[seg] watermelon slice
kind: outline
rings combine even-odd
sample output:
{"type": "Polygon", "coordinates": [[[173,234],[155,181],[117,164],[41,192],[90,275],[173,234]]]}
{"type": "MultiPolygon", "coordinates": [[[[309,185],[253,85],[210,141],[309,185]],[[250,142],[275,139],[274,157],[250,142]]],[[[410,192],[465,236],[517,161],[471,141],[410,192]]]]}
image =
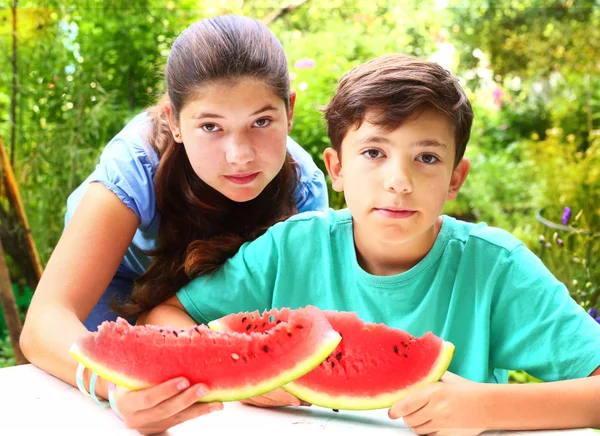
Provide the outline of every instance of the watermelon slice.
{"type": "MultiPolygon", "coordinates": [[[[282,387],[298,398],[319,406],[336,409],[355,410],[364,410],[386,408],[416,389],[439,380],[448,368],[454,353],[454,345],[428,332],[420,338],[415,338],[405,331],[388,327],[382,324],[365,323],[353,312],[324,311],[333,328],[340,333],[343,339],[328,357],[316,368],[302,377],[282,387]]],[[[248,328],[253,331],[270,328],[280,322],[276,315],[266,322],[264,318],[256,320],[252,323],[240,323],[239,316],[230,315],[208,323],[213,329],[243,332],[248,328]]]]}
{"type": "Polygon", "coordinates": [[[294,311],[285,310],[274,313],[281,323],[270,323],[268,329],[258,313],[239,313],[237,318],[246,320],[249,328],[242,333],[230,332],[216,332],[203,325],[184,330],[154,326],[132,326],[122,318],[114,322],[105,321],[95,333],[91,333],[77,340],[71,347],[71,354],[81,363],[105,379],[121,386],[135,390],[147,388],[179,376],[187,377],[191,384],[204,383],[210,391],[201,401],[233,401],[259,395],[279,387],[305,374],[320,364],[340,342],[341,337],[332,327],[322,312],[312,306],[294,311]]]}

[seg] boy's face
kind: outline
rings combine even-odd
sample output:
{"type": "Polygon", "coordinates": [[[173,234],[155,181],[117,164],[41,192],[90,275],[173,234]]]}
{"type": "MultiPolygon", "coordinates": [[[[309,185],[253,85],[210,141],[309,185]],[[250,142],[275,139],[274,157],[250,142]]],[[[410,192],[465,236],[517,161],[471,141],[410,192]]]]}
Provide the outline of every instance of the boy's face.
{"type": "Polygon", "coordinates": [[[410,247],[430,244],[427,252],[438,234],[435,224],[443,210],[445,202],[455,198],[468,173],[469,163],[465,158],[454,168],[455,142],[453,128],[447,117],[436,111],[428,110],[411,120],[407,121],[391,132],[370,122],[377,113],[368,112],[360,127],[349,130],[342,142],[341,157],[332,149],[326,149],[324,156],[334,189],[339,192],[343,191],[354,221],[355,238],[359,249],[359,237],[367,238],[384,246],[409,243],[410,247]]]}

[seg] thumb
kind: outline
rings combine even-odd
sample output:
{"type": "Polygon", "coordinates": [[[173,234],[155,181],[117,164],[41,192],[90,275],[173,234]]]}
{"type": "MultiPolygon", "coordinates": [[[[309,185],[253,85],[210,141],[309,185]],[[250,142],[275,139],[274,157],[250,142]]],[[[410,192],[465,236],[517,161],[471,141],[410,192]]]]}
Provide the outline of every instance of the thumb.
{"type": "Polygon", "coordinates": [[[441,377],[440,381],[446,384],[458,384],[468,382],[468,380],[453,373],[449,371],[445,371],[447,372],[441,377]]]}

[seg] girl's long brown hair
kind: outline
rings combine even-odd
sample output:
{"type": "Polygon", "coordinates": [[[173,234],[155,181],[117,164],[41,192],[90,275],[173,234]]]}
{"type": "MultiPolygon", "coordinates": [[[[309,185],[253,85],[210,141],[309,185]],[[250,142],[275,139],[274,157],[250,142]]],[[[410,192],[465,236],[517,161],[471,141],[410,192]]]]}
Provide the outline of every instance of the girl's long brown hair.
{"type": "Polygon", "coordinates": [[[123,316],[134,317],[166,300],[193,278],[214,271],[236,252],[243,243],[256,238],[277,221],[287,218],[296,211],[294,193],[299,179],[296,164],[288,154],[280,172],[255,199],[243,203],[232,201],[202,181],[193,170],[183,146],[173,140],[163,102],[168,98],[177,117],[185,103],[192,98],[201,86],[213,81],[252,78],[268,85],[284,101],[288,111],[290,106],[289,76],[285,54],[280,43],[264,24],[249,18],[237,16],[220,16],[199,21],[185,30],[173,44],[165,71],[168,94],[156,105],[148,109],[150,126],[147,139],[160,157],[154,183],[160,222],[156,248],[149,253],[154,258],[146,272],[138,278],[128,302],[113,303],[113,308],[123,316]]]}

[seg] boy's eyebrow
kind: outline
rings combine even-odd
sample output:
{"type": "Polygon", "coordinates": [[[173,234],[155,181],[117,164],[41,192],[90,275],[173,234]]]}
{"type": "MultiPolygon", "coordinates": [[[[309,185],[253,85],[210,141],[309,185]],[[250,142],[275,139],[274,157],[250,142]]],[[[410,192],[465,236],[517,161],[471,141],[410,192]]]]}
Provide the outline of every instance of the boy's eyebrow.
{"type": "MultiPolygon", "coordinates": [[[[384,136],[372,135],[367,135],[360,140],[360,143],[365,144],[392,144],[392,141],[384,136]]],[[[417,140],[410,145],[413,147],[442,147],[449,148],[446,144],[438,141],[434,139],[425,139],[423,140],[417,140]]]]}
{"type": "Polygon", "coordinates": [[[416,141],[411,144],[414,147],[443,147],[448,148],[448,146],[444,143],[438,141],[434,139],[426,139],[424,140],[420,140],[416,141]]]}
{"type": "Polygon", "coordinates": [[[362,138],[358,141],[362,144],[370,144],[374,143],[381,144],[391,144],[391,141],[387,138],[383,136],[372,135],[368,135],[362,138]]]}
{"type": "MultiPolygon", "coordinates": [[[[211,118],[224,118],[223,116],[218,114],[202,112],[192,115],[192,119],[211,118]]],[[[277,110],[277,108],[270,104],[268,104],[254,112],[250,114],[250,116],[254,116],[263,112],[271,110],[277,110]]]]}

